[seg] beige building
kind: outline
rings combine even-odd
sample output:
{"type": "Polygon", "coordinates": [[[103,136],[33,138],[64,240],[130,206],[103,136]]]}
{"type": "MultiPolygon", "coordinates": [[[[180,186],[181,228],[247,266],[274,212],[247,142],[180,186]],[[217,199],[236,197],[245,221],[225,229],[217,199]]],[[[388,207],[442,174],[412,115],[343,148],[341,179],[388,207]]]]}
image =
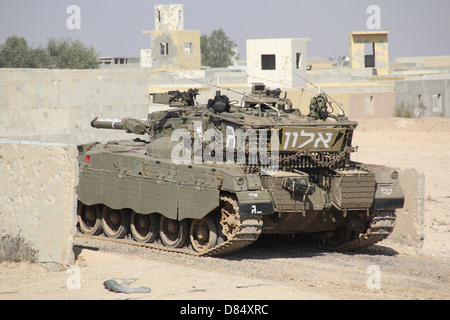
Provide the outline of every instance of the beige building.
{"type": "Polygon", "coordinates": [[[363,32],[354,32],[350,33],[350,46],[349,50],[351,63],[351,68],[356,69],[371,68],[373,71],[373,75],[380,75],[384,76],[389,74],[389,65],[388,42],[388,31],[365,31],[363,32]]]}
{"type": "Polygon", "coordinates": [[[268,86],[273,88],[282,87],[280,88],[305,87],[307,51],[307,43],[311,40],[308,38],[283,38],[281,39],[251,39],[247,40],[247,54],[248,86],[256,82],[263,82],[268,86]]]}
{"type": "Polygon", "coordinates": [[[163,71],[182,70],[200,70],[201,64],[200,30],[184,30],[184,6],[176,4],[174,5],[155,5],[155,30],[147,31],[142,31],[143,34],[150,34],[151,49],[145,49],[141,50],[141,66],[163,71]]]}

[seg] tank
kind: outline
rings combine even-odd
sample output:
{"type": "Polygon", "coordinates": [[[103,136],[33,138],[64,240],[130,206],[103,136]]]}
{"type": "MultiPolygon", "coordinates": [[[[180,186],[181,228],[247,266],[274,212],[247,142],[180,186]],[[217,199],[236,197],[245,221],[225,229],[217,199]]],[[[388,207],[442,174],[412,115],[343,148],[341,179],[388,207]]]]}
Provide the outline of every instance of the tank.
{"type": "Polygon", "coordinates": [[[309,114],[303,115],[285,98],[280,98],[281,90],[269,90],[262,84],[254,84],[251,95],[246,95],[239,105],[232,105],[227,97],[219,92],[203,106],[196,103],[197,90],[192,89],[182,93],[178,91],[153,95],[153,100],[170,105],[169,110],[150,113],[145,120],[128,118],[117,120],[94,119],[90,126],[100,129],[123,130],[143,138],[103,143],[92,143],[79,146],[78,224],[80,232],[87,236],[104,235],[110,239],[166,250],[202,256],[218,256],[230,253],[254,243],[261,234],[308,235],[304,241],[334,250],[357,250],[374,244],[388,237],[393,231],[396,218],[395,210],[403,207],[404,198],[397,170],[385,166],[360,163],[351,160],[353,134],[358,124],[345,116],[332,114],[332,103],[327,95],[322,93],[312,99],[309,114]]]}

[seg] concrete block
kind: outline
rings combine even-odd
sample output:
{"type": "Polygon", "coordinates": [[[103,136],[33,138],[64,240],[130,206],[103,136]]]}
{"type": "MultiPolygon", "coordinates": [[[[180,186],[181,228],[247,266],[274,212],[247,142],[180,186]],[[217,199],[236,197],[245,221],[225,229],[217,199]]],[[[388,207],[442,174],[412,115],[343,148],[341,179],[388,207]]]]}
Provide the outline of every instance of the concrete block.
{"type": "Polygon", "coordinates": [[[394,242],[414,247],[418,249],[422,249],[424,238],[424,208],[425,186],[425,175],[414,169],[399,170],[400,181],[405,197],[405,203],[403,209],[398,209],[396,224],[393,233],[389,236],[388,240],[394,242]]]}
{"type": "Polygon", "coordinates": [[[78,183],[78,171],[77,150],[76,146],[33,142],[0,140],[0,237],[2,241],[0,245],[0,258],[10,255],[16,255],[21,253],[7,252],[11,247],[11,241],[21,242],[21,249],[27,248],[28,252],[27,260],[33,260],[50,269],[57,269],[74,263],[73,241],[76,231],[76,223],[77,219],[76,210],[77,202],[76,187],[78,183]]]}
{"type": "Polygon", "coordinates": [[[146,69],[136,68],[130,69],[62,70],[8,69],[0,69],[0,138],[12,140],[28,140],[70,144],[78,144],[109,140],[124,139],[132,138],[122,131],[108,130],[96,130],[90,127],[90,121],[96,117],[115,119],[121,119],[126,117],[139,118],[147,118],[149,100],[148,93],[148,79],[146,69]]]}

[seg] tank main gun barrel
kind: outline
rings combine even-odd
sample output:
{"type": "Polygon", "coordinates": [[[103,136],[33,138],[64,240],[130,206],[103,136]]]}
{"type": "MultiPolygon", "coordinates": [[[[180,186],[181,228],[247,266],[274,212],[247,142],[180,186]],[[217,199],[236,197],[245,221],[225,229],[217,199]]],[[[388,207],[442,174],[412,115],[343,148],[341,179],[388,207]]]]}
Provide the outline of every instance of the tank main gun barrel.
{"type": "Polygon", "coordinates": [[[95,128],[102,129],[112,129],[123,130],[122,120],[114,119],[115,120],[107,119],[102,119],[97,117],[91,121],[91,126],[95,128]]]}
{"type": "Polygon", "coordinates": [[[105,129],[124,130],[128,133],[131,133],[141,135],[143,135],[150,132],[150,126],[148,120],[142,120],[127,118],[121,120],[117,119],[102,119],[97,117],[91,121],[91,126],[95,128],[101,129],[105,129]]]}

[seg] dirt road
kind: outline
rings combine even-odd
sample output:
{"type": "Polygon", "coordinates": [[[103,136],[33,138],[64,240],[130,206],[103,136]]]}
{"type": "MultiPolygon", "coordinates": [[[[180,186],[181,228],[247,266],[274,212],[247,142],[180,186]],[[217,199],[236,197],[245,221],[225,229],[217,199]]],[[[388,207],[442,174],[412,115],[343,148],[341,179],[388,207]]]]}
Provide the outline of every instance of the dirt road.
{"type": "Polygon", "coordinates": [[[347,254],[316,251],[300,247],[297,243],[283,239],[263,238],[250,247],[225,258],[203,258],[152,251],[94,240],[77,239],[77,264],[70,272],[48,272],[39,266],[26,263],[4,263],[0,265],[0,299],[132,299],[195,300],[200,299],[241,300],[354,299],[450,299],[449,279],[450,268],[447,260],[417,254],[404,247],[399,247],[389,243],[378,245],[357,254],[347,254]],[[149,287],[152,291],[147,294],[123,294],[107,291],[103,286],[103,282],[115,278],[119,283],[125,279],[135,280],[129,287],[149,287]]]}
{"type": "Polygon", "coordinates": [[[229,256],[221,258],[201,258],[178,254],[173,254],[95,240],[75,239],[76,265],[67,271],[49,272],[36,264],[0,262],[0,300],[9,299],[140,299],[163,300],[245,300],[352,299],[450,299],[450,164],[448,160],[450,156],[450,119],[375,119],[361,121],[354,137],[354,145],[359,145],[359,152],[352,157],[358,161],[376,163],[403,168],[415,168],[426,175],[425,228],[425,239],[421,250],[399,245],[386,240],[377,245],[354,254],[324,252],[303,247],[299,241],[285,238],[262,237],[253,245],[229,256]],[[110,292],[104,288],[103,282],[110,279],[127,280],[131,287],[145,286],[151,288],[151,292],[146,294],[124,294],[110,292]]]}

